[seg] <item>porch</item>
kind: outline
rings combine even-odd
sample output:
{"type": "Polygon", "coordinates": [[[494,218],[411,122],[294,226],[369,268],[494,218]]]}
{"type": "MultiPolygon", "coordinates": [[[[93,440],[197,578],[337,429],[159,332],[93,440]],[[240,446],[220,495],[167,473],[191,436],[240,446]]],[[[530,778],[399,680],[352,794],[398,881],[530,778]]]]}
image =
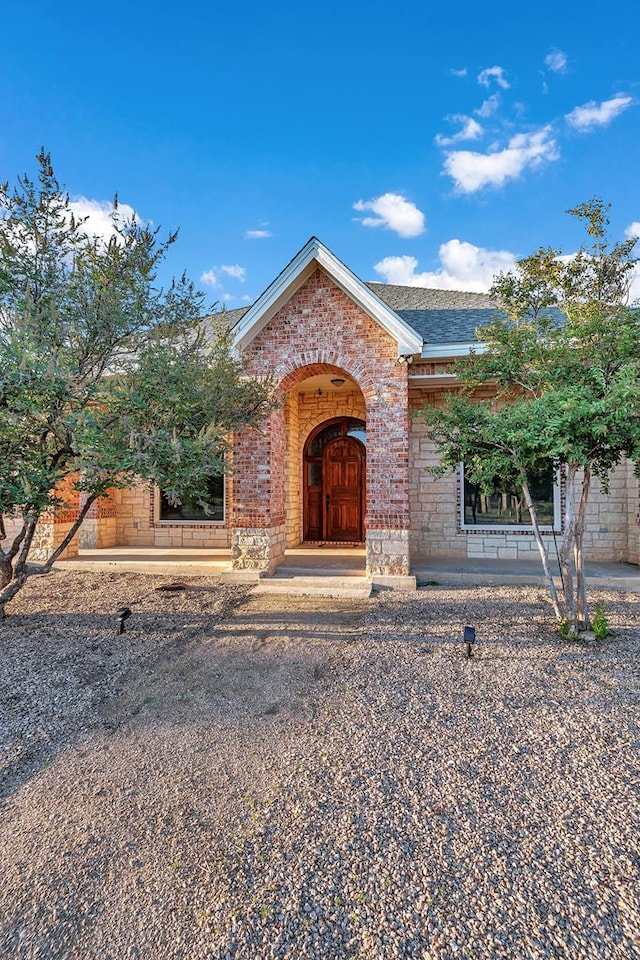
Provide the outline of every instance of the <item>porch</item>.
{"type": "MultiPolygon", "coordinates": [[[[81,550],[76,558],[57,562],[55,568],[73,570],[124,572],[179,576],[223,576],[233,578],[231,550],[225,549],[122,547],[81,550]]],[[[348,579],[354,588],[358,582],[370,584],[365,575],[366,558],[364,545],[301,544],[285,551],[285,558],[271,578],[265,578],[251,572],[251,582],[279,582],[282,593],[287,585],[292,588],[321,577],[329,590],[348,579]]],[[[411,567],[418,586],[431,584],[492,585],[510,584],[543,586],[542,569],[537,559],[516,561],[456,558],[420,558],[411,567]]],[[[622,562],[587,562],[587,571],[590,587],[613,587],[640,593],[640,568],[634,564],[622,562]]]]}
{"type": "MultiPolygon", "coordinates": [[[[98,549],[79,549],[77,557],[56,561],[56,569],[99,571],[153,573],[159,575],[206,576],[232,575],[232,553],[230,549],[207,549],[201,548],[116,546],[98,549]]],[[[276,570],[281,576],[358,577],[364,579],[366,560],[364,545],[302,544],[285,551],[285,558],[276,570]]],[[[259,575],[251,571],[252,579],[257,581],[259,575]]]]}

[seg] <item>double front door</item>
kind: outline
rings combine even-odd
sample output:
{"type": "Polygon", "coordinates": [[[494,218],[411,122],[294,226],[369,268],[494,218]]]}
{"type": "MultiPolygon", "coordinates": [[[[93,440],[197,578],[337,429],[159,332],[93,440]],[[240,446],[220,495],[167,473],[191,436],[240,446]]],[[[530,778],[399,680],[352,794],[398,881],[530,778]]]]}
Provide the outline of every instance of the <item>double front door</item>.
{"type": "Polygon", "coordinates": [[[306,487],[305,540],[349,541],[360,542],[363,538],[363,499],[365,460],[365,448],[359,440],[349,436],[337,436],[325,445],[320,458],[306,464],[306,487]]]}

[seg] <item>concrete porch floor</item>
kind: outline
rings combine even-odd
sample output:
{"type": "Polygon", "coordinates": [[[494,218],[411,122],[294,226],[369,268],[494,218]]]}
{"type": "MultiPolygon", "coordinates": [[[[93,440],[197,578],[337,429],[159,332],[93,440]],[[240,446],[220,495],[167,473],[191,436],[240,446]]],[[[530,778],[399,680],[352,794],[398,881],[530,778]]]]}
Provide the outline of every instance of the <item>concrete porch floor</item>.
{"type": "Polygon", "coordinates": [[[57,569],[93,571],[131,572],[194,576],[199,575],[215,576],[231,569],[231,551],[227,549],[175,548],[117,546],[99,549],[80,550],[77,557],[58,561],[54,564],[57,569]]]}
{"type": "MultiPolygon", "coordinates": [[[[140,572],[175,575],[204,575],[213,576],[232,571],[231,549],[139,547],[119,546],[110,548],[80,550],[77,557],[59,561],[55,564],[56,568],[70,570],[140,572]]],[[[278,572],[286,576],[309,574],[316,576],[349,576],[365,578],[365,550],[363,546],[347,546],[303,544],[286,551],[284,562],[278,568],[278,572]]]]}
{"type": "MultiPolygon", "coordinates": [[[[140,572],[164,575],[215,576],[231,571],[231,551],[227,549],[205,549],[120,546],[95,550],[81,550],[77,558],[56,562],[56,568],[70,570],[140,572]]],[[[536,560],[509,561],[459,558],[423,558],[417,560],[412,569],[419,586],[429,582],[471,584],[543,584],[541,564],[536,560]]],[[[301,576],[365,578],[365,550],[363,546],[347,546],[302,544],[286,551],[284,562],[278,567],[277,574],[282,578],[301,576]]],[[[587,574],[591,586],[615,587],[640,592],[640,566],[621,562],[587,562],[587,574]]]]}

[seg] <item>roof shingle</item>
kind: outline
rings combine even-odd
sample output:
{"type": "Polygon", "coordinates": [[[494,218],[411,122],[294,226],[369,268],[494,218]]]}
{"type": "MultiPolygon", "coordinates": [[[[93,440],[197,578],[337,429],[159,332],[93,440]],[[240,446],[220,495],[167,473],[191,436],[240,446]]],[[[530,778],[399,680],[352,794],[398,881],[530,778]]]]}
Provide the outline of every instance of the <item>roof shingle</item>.
{"type": "Polygon", "coordinates": [[[475,340],[475,329],[491,321],[498,311],[497,303],[489,294],[461,291],[434,289],[385,284],[372,282],[366,285],[430,344],[471,342],[475,340]]]}

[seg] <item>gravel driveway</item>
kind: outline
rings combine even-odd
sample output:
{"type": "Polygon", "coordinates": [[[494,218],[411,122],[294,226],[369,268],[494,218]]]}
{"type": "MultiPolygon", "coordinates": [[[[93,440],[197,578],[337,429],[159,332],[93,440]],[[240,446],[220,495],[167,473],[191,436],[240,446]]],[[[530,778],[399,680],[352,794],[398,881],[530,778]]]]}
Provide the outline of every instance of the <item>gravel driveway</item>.
{"type": "Polygon", "coordinates": [[[640,596],[601,592],[615,635],[601,643],[563,643],[555,636],[545,595],[538,589],[428,587],[409,597],[386,594],[359,603],[301,598],[252,597],[248,590],[194,578],[180,594],[156,590],[168,577],[58,573],[31,582],[0,625],[0,738],[2,745],[0,852],[0,957],[10,960],[138,960],[408,958],[435,960],[640,958],[638,826],[638,663],[640,596]],[[475,624],[480,642],[471,661],[462,658],[462,627],[475,624]],[[124,603],[135,611],[124,636],[117,636],[113,611],[124,603]]]}

